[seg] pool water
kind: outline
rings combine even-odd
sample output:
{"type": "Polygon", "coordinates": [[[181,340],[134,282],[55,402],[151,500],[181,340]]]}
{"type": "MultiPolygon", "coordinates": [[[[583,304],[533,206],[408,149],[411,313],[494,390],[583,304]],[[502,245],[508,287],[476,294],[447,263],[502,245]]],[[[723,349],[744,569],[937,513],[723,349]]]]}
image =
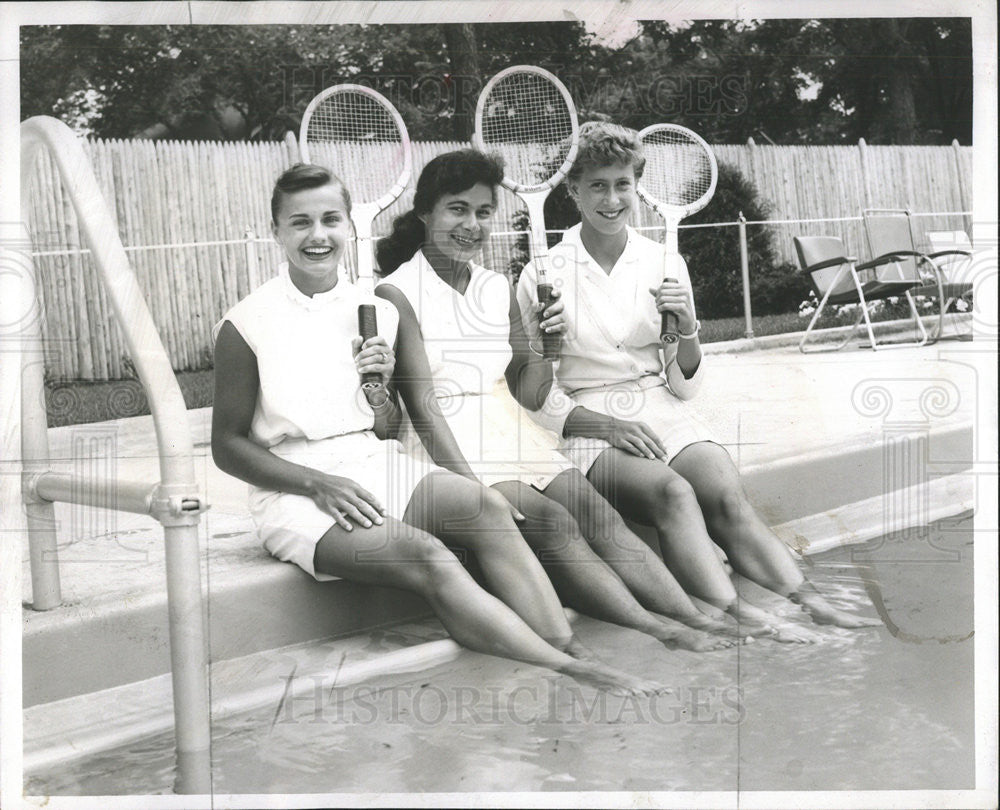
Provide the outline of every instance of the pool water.
{"type": "MultiPolygon", "coordinates": [[[[581,640],[608,662],[667,684],[673,692],[654,698],[615,698],[530,666],[468,652],[448,664],[363,685],[336,687],[333,673],[315,677],[316,689],[256,712],[216,719],[213,724],[214,791],[221,793],[362,793],[367,792],[957,789],[974,787],[973,624],[972,519],[965,516],[854,548],[844,548],[807,558],[810,577],[837,605],[884,618],[885,627],[855,631],[823,629],[823,641],[804,647],[764,640],[711,654],[668,650],[648,636],[581,617],[574,625],[581,640]]],[[[172,735],[167,734],[29,776],[25,786],[28,795],[169,794],[174,779],[172,735]]],[[[766,607],[776,604],[759,589],[741,582],[744,596],[766,607]]]]}

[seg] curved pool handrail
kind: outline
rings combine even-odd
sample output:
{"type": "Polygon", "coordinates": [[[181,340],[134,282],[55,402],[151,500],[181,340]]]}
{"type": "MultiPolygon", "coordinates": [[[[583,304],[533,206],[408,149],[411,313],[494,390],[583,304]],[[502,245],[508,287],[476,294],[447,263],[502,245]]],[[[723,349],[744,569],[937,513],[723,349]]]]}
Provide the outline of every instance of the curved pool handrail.
{"type": "MultiPolygon", "coordinates": [[[[23,222],[28,223],[27,206],[33,164],[41,148],[49,150],[68,193],[142,385],[147,394],[157,439],[161,480],[149,491],[150,513],[163,525],[166,556],[166,577],[177,762],[176,792],[207,793],[211,789],[207,646],[198,531],[199,516],[202,506],[194,473],[193,448],[185,403],[168,357],[90,163],[78,139],[65,124],[51,117],[32,117],[21,124],[21,201],[23,222]]],[[[32,566],[33,600],[42,594],[48,608],[60,603],[52,501],[88,502],[86,487],[50,472],[42,376],[40,328],[35,320],[26,331],[28,346],[22,371],[22,446],[25,498],[32,566]],[[36,580],[36,566],[42,571],[36,580]]],[[[99,482],[100,486],[136,495],[137,482],[99,482]]],[[[144,503],[145,496],[140,497],[124,499],[144,503]]]]}
{"type": "Polygon", "coordinates": [[[168,357],[137,280],[121,243],[116,223],[107,206],[90,162],[77,137],[64,122],[45,116],[35,116],[21,123],[21,177],[22,209],[26,206],[32,167],[39,149],[44,145],[56,162],[76,212],[81,229],[92,250],[92,255],[118,321],[123,325],[122,332],[135,368],[147,394],[159,445],[162,484],[194,483],[193,445],[184,400],[168,357]]]}

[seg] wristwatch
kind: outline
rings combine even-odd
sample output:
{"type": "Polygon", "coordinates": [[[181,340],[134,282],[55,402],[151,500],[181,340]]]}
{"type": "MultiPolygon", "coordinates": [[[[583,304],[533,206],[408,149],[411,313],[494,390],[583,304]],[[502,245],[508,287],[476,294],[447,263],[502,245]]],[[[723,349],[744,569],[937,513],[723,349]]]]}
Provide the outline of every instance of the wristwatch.
{"type": "Polygon", "coordinates": [[[383,386],[379,386],[371,391],[370,393],[366,393],[368,404],[374,409],[385,407],[389,403],[390,397],[388,390],[383,386]]]}

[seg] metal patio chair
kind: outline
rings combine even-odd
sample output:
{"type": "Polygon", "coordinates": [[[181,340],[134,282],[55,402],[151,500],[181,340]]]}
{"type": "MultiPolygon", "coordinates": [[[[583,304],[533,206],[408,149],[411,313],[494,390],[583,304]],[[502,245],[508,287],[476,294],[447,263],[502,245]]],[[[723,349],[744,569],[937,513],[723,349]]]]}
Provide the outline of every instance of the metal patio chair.
{"type": "Polygon", "coordinates": [[[903,278],[897,269],[879,270],[898,263],[901,258],[892,254],[859,264],[856,258],[848,256],[841,239],[833,236],[798,236],[793,239],[802,274],[808,276],[820,303],[799,345],[802,353],[840,350],[852,339],[863,319],[867,330],[870,346],[873,350],[925,345],[928,337],[909,291],[923,284],[920,278],[903,278]],[[877,343],[868,310],[869,302],[903,295],[907,298],[919,339],[901,343],[877,343]],[[840,343],[830,347],[805,349],[812,331],[826,305],[858,304],[858,313],[850,331],[840,343]]]}
{"type": "MultiPolygon", "coordinates": [[[[970,294],[973,289],[973,247],[967,233],[963,230],[956,231],[931,231],[926,233],[926,239],[930,252],[927,257],[933,262],[939,273],[941,284],[939,294],[945,301],[941,311],[945,314],[952,304],[970,294]]],[[[972,327],[966,332],[943,336],[943,321],[939,321],[939,325],[934,336],[938,339],[953,338],[963,340],[972,339],[972,327]]]]}
{"type": "MultiPolygon", "coordinates": [[[[908,209],[864,209],[862,213],[866,237],[871,255],[881,258],[890,255],[898,257],[896,266],[901,277],[922,279],[922,283],[912,291],[912,295],[938,299],[939,307],[937,324],[929,339],[933,341],[941,339],[944,326],[944,317],[951,303],[972,291],[972,280],[962,280],[950,265],[946,266],[944,260],[971,256],[971,250],[949,248],[927,254],[917,248],[917,241],[914,234],[912,217],[908,209]]],[[[967,268],[971,265],[971,261],[963,265],[967,268]]],[[[965,334],[954,337],[966,338],[965,334]]]]}

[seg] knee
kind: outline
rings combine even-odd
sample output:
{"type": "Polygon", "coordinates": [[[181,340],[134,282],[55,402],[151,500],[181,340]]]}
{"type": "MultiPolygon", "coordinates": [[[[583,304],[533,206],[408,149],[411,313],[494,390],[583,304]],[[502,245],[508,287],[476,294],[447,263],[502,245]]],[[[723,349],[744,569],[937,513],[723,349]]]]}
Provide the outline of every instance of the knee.
{"type": "Polygon", "coordinates": [[[524,541],[513,518],[511,505],[503,495],[491,489],[481,487],[476,497],[475,510],[461,531],[458,543],[477,553],[498,553],[507,554],[516,553],[524,545],[524,541]]]}
{"type": "Polygon", "coordinates": [[[748,513],[749,505],[742,491],[737,488],[723,488],[706,498],[705,509],[705,518],[710,522],[718,522],[728,525],[737,524],[744,520],[748,513]]]}
{"type": "Polygon", "coordinates": [[[666,518],[675,516],[678,511],[685,511],[698,506],[698,500],[692,487],[684,478],[676,474],[658,477],[652,485],[653,507],[654,514],[658,517],[666,518]]]}
{"type": "Polygon", "coordinates": [[[484,488],[481,495],[479,518],[482,522],[489,526],[498,528],[513,520],[512,506],[502,494],[490,488],[484,488]]]}
{"type": "Polygon", "coordinates": [[[579,534],[574,520],[568,510],[560,504],[547,497],[540,496],[530,505],[531,513],[527,516],[537,523],[538,528],[542,533],[562,536],[579,534]]]}
{"type": "Polygon", "coordinates": [[[401,564],[405,566],[406,574],[412,588],[422,594],[438,591],[451,585],[456,577],[461,576],[464,570],[456,556],[437,538],[431,535],[421,533],[408,539],[405,551],[405,561],[401,560],[401,564]]]}

